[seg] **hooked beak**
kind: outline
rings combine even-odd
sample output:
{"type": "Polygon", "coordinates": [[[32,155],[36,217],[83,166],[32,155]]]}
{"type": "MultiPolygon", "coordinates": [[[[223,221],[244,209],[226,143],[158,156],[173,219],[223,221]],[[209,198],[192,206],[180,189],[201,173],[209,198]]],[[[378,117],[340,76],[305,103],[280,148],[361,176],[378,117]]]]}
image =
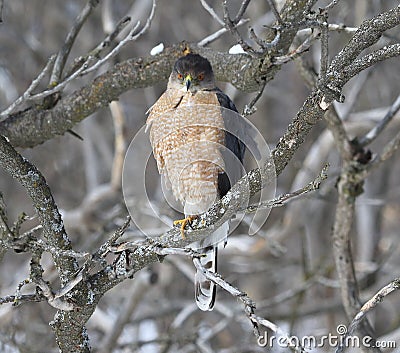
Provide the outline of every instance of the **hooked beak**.
{"type": "Polygon", "coordinates": [[[187,91],[189,91],[190,86],[192,82],[192,78],[191,75],[187,75],[185,78],[184,82],[186,86],[187,91]]]}

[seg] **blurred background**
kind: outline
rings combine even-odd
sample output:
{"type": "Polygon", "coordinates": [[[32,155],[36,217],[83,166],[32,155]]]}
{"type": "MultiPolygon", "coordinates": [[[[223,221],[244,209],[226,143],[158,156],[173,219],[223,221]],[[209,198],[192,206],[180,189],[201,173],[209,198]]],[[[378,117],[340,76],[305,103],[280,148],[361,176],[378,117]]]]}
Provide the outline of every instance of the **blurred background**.
{"type": "MultiPolygon", "coordinates": [[[[332,138],[323,121],[315,127],[286,169],[277,179],[277,195],[303,186],[316,177],[326,163],[330,163],[329,177],[321,189],[272,212],[261,230],[255,236],[249,237],[246,221],[231,235],[227,247],[219,252],[219,273],[257,302],[257,314],[274,322],[291,334],[300,336],[335,334],[338,324],[348,324],[343,311],[332,253],[331,234],[336,202],[336,183],[341,164],[332,138]]],[[[188,259],[169,255],[163,262],[141,271],[133,281],[126,281],[109,292],[101,301],[87,327],[93,349],[99,352],[250,352],[267,350],[258,346],[241,304],[220,288],[214,311],[206,314],[197,310],[194,300],[194,266],[188,259]]],[[[69,134],[54,139],[34,148],[21,151],[45,176],[58,206],[62,211],[67,231],[76,251],[94,251],[125,219],[127,213],[119,187],[118,137],[129,143],[145,123],[147,110],[166,88],[166,81],[155,86],[126,92],[114,107],[100,110],[73,128],[84,140],[82,141],[69,134]]],[[[0,110],[4,109],[23,93],[45,65],[50,55],[57,53],[85,2],[76,0],[5,0],[0,31],[0,110]]],[[[352,247],[362,300],[367,300],[381,287],[399,275],[400,167],[397,155],[370,175],[364,186],[364,193],[358,198],[352,236],[352,247]]],[[[222,27],[198,1],[158,1],[150,29],[137,41],[128,43],[116,57],[93,74],[70,82],[63,94],[71,93],[114,64],[129,58],[149,55],[151,49],[160,43],[168,46],[184,40],[197,43],[222,27]]],[[[363,72],[345,86],[346,103],[335,105],[351,137],[362,136],[384,116],[400,92],[400,65],[397,57],[363,72]]],[[[284,66],[267,86],[257,105],[257,112],[249,118],[260,131],[270,146],[274,147],[310,92],[293,61],[284,66]]],[[[57,347],[49,325],[56,311],[45,303],[31,303],[14,308],[9,305],[0,305],[0,352],[56,352],[57,347]]],[[[86,54],[105,38],[114,24],[128,14],[134,25],[139,19],[142,27],[151,12],[152,1],[148,0],[101,1],[84,25],[73,46],[67,68],[78,57],[86,54]]],[[[397,0],[342,0],[330,13],[329,22],[356,27],[364,20],[399,4],[397,0]]],[[[394,295],[387,298],[369,317],[380,339],[400,341],[400,299],[394,295]]],[[[0,169],[0,190],[3,194],[10,220],[15,221],[23,211],[33,218],[25,224],[26,229],[38,223],[24,189],[0,169]]],[[[29,256],[8,251],[0,265],[0,296],[13,294],[18,283],[29,276],[29,256]]],[[[250,25],[262,39],[267,26],[273,24],[275,19],[266,1],[252,0],[244,17],[250,20],[240,28],[246,38],[250,25]]],[[[163,201],[154,161],[150,160],[147,181],[152,199],[164,221],[171,222],[178,216],[163,201]]],[[[222,82],[218,85],[231,97],[240,112],[256,94],[239,92],[231,84],[222,82]]],[[[389,126],[369,148],[377,154],[399,130],[400,118],[399,113],[389,126]]],[[[330,33],[329,46],[331,59],[347,43],[352,34],[340,31],[330,33]]],[[[215,50],[226,51],[236,42],[228,32],[210,45],[215,50]]],[[[317,41],[303,57],[318,72],[320,46],[317,41]]],[[[42,259],[48,280],[55,278],[50,256],[42,259]]],[[[399,41],[400,35],[398,27],[380,41],[376,48],[392,40],[399,41]]],[[[124,238],[132,240],[142,236],[133,224],[124,238]]],[[[231,0],[228,8],[233,15],[238,11],[241,1],[231,0]]],[[[209,0],[209,4],[222,17],[221,2],[209,0]]],[[[162,221],[154,221],[151,225],[155,235],[161,231],[162,221]]],[[[143,200],[133,199],[139,210],[143,200]]],[[[325,5],[330,1],[319,1],[316,7],[325,5]]],[[[333,351],[328,346],[318,350],[333,351]]],[[[275,1],[280,8],[284,1],[275,1]]],[[[143,216],[149,211],[143,206],[143,216]]],[[[271,352],[281,352],[277,346],[271,352]]]]}

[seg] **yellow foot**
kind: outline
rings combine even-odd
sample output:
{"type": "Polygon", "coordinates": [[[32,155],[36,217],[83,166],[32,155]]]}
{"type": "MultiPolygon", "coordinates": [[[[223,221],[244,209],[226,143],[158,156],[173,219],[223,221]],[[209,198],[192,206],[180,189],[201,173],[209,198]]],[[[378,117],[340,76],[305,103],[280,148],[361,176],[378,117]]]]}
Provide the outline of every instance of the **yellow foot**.
{"type": "Polygon", "coordinates": [[[190,225],[193,220],[196,219],[196,216],[189,216],[185,218],[180,220],[175,220],[173,223],[174,226],[179,225],[180,225],[181,235],[184,240],[185,238],[185,236],[184,231],[187,224],[189,224],[190,225]]]}

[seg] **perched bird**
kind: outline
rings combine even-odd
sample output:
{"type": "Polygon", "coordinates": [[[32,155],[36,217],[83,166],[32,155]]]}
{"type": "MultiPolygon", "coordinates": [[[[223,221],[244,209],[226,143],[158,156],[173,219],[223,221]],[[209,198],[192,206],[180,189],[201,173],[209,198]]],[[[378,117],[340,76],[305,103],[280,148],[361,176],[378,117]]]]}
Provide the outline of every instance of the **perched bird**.
{"type": "MultiPolygon", "coordinates": [[[[207,211],[214,202],[225,195],[242,174],[242,165],[245,149],[244,143],[225,126],[223,108],[238,112],[231,99],[217,87],[210,62],[200,55],[191,53],[178,59],[174,66],[168,82],[167,89],[150,109],[146,127],[150,129],[150,140],[159,171],[165,178],[175,197],[182,204],[186,218],[173,223],[181,225],[182,237],[186,226],[197,215],[207,211]]],[[[198,307],[202,310],[212,310],[215,302],[216,288],[215,284],[207,279],[201,272],[197,271],[195,278],[195,296],[198,307]]],[[[228,221],[211,235],[211,241],[205,243],[200,260],[204,267],[215,273],[217,265],[217,241],[226,240],[229,229],[228,221]]]]}

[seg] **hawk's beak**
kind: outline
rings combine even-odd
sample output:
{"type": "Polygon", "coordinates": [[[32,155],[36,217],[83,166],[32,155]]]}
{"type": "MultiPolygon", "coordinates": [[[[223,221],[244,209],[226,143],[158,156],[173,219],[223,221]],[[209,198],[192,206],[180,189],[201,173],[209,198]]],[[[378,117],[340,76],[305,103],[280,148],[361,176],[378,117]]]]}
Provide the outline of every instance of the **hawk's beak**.
{"type": "Polygon", "coordinates": [[[184,82],[186,86],[187,90],[188,92],[190,87],[190,86],[192,82],[192,78],[191,75],[187,75],[185,78],[184,82]]]}

